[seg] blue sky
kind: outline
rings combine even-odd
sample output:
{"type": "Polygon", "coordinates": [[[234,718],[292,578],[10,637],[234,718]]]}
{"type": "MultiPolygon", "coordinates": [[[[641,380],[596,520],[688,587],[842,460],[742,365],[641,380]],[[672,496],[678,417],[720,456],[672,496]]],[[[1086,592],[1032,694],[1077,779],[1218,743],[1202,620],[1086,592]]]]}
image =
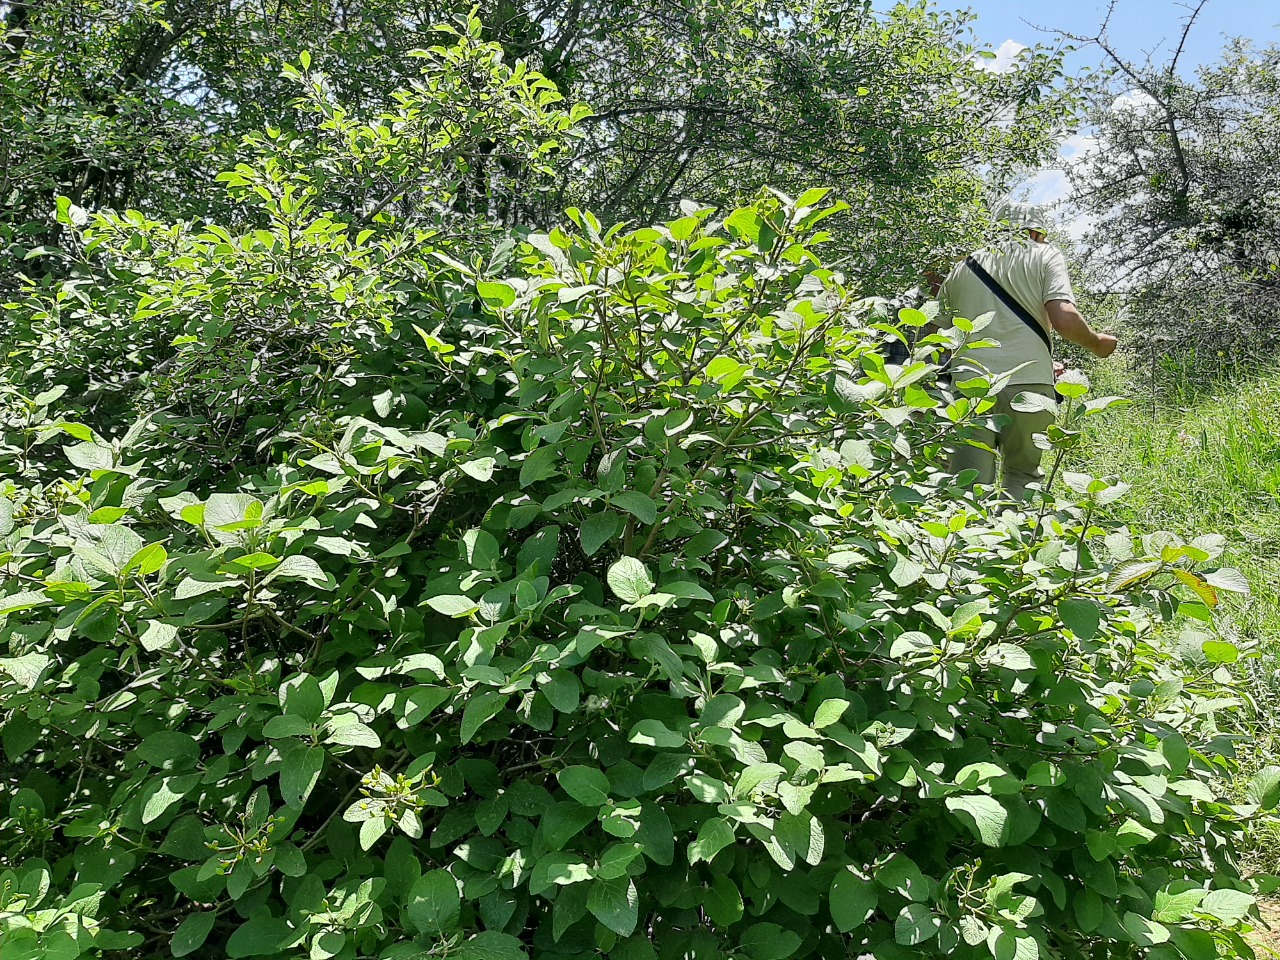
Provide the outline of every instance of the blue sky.
{"type": "MultiPolygon", "coordinates": [[[[943,1],[939,7],[970,8],[978,15],[973,27],[979,39],[997,49],[1009,40],[1030,45],[1039,42],[1053,42],[1051,35],[1037,31],[1035,27],[1062,30],[1083,36],[1094,35],[1108,7],[1106,0],[1039,0],[1030,4],[1024,0],[975,0],[954,4],[943,1]]],[[[1200,63],[1213,63],[1224,45],[1224,36],[1247,36],[1260,45],[1280,42],[1280,0],[1208,0],[1197,18],[1180,63],[1188,72],[1200,63]]],[[[1141,62],[1152,51],[1162,63],[1181,35],[1182,25],[1189,12],[1187,3],[1170,0],[1116,0],[1108,32],[1118,54],[1141,62]]],[[[1074,66],[1082,66],[1097,59],[1096,51],[1085,51],[1073,55],[1074,66]]]]}
{"type": "MultiPolygon", "coordinates": [[[[1057,43],[1053,29],[1085,37],[1095,36],[1108,7],[1107,0],[971,0],[966,4],[940,1],[938,7],[959,9],[967,5],[978,15],[972,27],[978,39],[1000,54],[992,66],[999,70],[1025,45],[1057,43]]],[[[1211,64],[1218,59],[1228,37],[1247,37],[1259,46],[1280,43],[1280,0],[1207,0],[1195,21],[1179,61],[1180,73],[1190,79],[1197,66],[1211,64]]],[[[1141,64],[1149,57],[1157,64],[1165,63],[1182,36],[1183,25],[1189,13],[1188,3],[1175,0],[1116,0],[1106,33],[1117,55],[1141,64]]],[[[1067,179],[1061,167],[1097,145],[1087,129],[1070,138],[1061,148],[1059,167],[1039,172],[1021,191],[1032,202],[1057,206],[1068,194],[1067,179]]],[[[1068,72],[1102,63],[1102,55],[1095,46],[1073,52],[1067,63],[1068,72]]],[[[1069,233],[1078,236],[1088,224],[1065,208],[1058,207],[1069,233]]]]}

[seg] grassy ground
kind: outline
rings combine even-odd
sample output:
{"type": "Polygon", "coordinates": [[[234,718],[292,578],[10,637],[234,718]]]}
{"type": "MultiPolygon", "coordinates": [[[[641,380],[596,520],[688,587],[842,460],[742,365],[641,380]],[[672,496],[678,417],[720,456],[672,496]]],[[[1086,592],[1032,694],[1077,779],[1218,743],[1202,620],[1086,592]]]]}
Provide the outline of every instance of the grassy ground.
{"type": "MultiPolygon", "coordinates": [[[[1107,363],[1093,372],[1094,395],[1131,395],[1133,406],[1104,418],[1071,468],[1098,475],[1119,474],[1133,489],[1114,507],[1113,516],[1145,532],[1166,529],[1187,538],[1203,533],[1221,533],[1230,539],[1225,563],[1240,569],[1250,580],[1253,595],[1242,600],[1226,600],[1224,631],[1259,655],[1246,663],[1256,707],[1250,738],[1241,751],[1247,767],[1275,763],[1280,755],[1280,375],[1270,373],[1211,388],[1192,389],[1185,382],[1165,383],[1155,397],[1131,389],[1123,363],[1107,363]]],[[[1260,828],[1249,854],[1255,868],[1269,872],[1280,869],[1280,828],[1260,828]]]]}
{"type": "MultiPolygon", "coordinates": [[[[1250,579],[1254,595],[1230,609],[1232,625],[1243,639],[1280,653],[1280,375],[1270,375],[1198,394],[1184,389],[1177,394],[1166,388],[1166,399],[1137,396],[1130,408],[1102,419],[1075,468],[1098,474],[1119,474],[1133,488],[1116,507],[1114,516],[1147,530],[1166,529],[1185,537],[1211,532],[1225,534],[1231,542],[1226,562],[1241,569],[1250,579]]],[[[1109,365],[1096,373],[1094,395],[1127,393],[1123,367],[1109,365]]]]}
{"type": "Polygon", "coordinates": [[[1261,960],[1280,957],[1280,900],[1272,899],[1259,904],[1263,919],[1267,926],[1255,931],[1250,938],[1261,960]]]}

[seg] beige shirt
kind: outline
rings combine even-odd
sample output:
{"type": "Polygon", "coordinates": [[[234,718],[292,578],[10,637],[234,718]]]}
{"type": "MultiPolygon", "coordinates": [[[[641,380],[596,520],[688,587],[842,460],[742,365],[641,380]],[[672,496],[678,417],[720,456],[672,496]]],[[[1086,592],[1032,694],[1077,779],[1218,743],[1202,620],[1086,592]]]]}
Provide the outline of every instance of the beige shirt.
{"type": "MultiPolygon", "coordinates": [[[[961,262],[952,269],[939,291],[939,297],[953,316],[975,319],[988,313],[994,314],[990,324],[978,333],[977,337],[999,341],[999,346],[957,351],[955,367],[958,379],[976,375],[998,376],[1026,364],[1010,376],[1009,384],[1053,385],[1054,380],[1051,354],[1037,334],[1011,311],[961,262]]],[[[1008,240],[992,248],[978,251],[973,256],[990,275],[1050,332],[1051,326],[1044,305],[1051,300],[1075,301],[1064,257],[1055,247],[1026,238],[1008,240]]]]}

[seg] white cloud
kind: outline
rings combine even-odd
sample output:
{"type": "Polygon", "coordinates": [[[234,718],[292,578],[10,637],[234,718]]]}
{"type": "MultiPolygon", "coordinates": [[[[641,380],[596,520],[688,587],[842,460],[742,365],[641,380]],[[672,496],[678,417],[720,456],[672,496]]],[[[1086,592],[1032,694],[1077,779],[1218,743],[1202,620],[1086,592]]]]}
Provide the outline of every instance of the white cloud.
{"type": "Polygon", "coordinates": [[[1066,175],[1062,169],[1047,169],[1037,173],[1025,184],[1024,188],[1029,202],[1037,205],[1052,206],[1065,199],[1070,189],[1066,175]]]}
{"type": "Polygon", "coordinates": [[[1062,144],[1059,153],[1063,160],[1069,163],[1081,161],[1099,149],[1098,137],[1080,134],[1076,134],[1070,137],[1062,144]]]}
{"type": "Polygon", "coordinates": [[[1111,106],[1112,111],[1119,112],[1126,110],[1144,109],[1153,105],[1157,102],[1147,93],[1137,90],[1130,90],[1115,98],[1111,106]]]}
{"type": "Polygon", "coordinates": [[[1071,237],[1074,242],[1079,243],[1091,227],[1096,223],[1098,218],[1091,214],[1079,214],[1062,220],[1062,226],[1066,234],[1071,237]]]}
{"type": "Polygon", "coordinates": [[[1100,148],[1098,137],[1086,134],[1077,134],[1070,137],[1061,145],[1056,166],[1041,170],[1024,182],[1018,193],[1029,202],[1049,208],[1054,211],[1060,226],[1072,239],[1078,241],[1093,223],[1093,218],[1082,214],[1067,202],[1071,191],[1071,185],[1068,174],[1072,166],[1085,160],[1100,148]]]}
{"type": "Polygon", "coordinates": [[[1012,39],[1006,39],[995,52],[995,59],[981,59],[977,61],[979,68],[992,72],[1003,73],[1013,69],[1017,56],[1024,50],[1029,49],[1026,45],[1012,39]]]}

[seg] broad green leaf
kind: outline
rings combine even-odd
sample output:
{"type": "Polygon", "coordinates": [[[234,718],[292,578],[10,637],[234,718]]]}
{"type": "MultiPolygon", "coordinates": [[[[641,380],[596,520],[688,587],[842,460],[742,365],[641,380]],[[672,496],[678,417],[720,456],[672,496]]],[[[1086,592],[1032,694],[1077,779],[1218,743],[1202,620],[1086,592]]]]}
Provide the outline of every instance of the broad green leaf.
{"type": "Polygon", "coordinates": [[[415,882],[409,894],[406,906],[406,914],[416,932],[434,937],[441,937],[452,933],[460,921],[461,899],[455,878],[445,870],[436,869],[424,874],[415,882]]]}
{"type": "Polygon", "coordinates": [[[258,917],[242,923],[231,935],[226,944],[226,955],[230,958],[267,956],[277,953],[294,938],[294,931],[285,920],[271,917],[258,917]]]}
{"type": "Polygon", "coordinates": [[[1257,771],[1250,779],[1247,792],[1250,800],[1264,810],[1271,810],[1280,805],[1280,766],[1268,765],[1257,771]]]}
{"type": "Polygon", "coordinates": [[[588,899],[590,891],[588,885],[580,882],[566,887],[557,893],[552,910],[552,938],[558,943],[570,928],[588,914],[588,899]]]}
{"type": "Polygon", "coordinates": [[[1248,893],[1230,889],[1215,889],[1206,894],[1200,905],[1199,910],[1229,924],[1244,919],[1255,904],[1255,898],[1248,893]]]}
{"type": "Polygon", "coordinates": [[[152,781],[150,792],[144,803],[141,817],[142,823],[147,824],[153,822],[165,813],[169,808],[182,799],[183,793],[173,789],[172,778],[167,777],[157,783],[152,781]]]}
{"type": "Polygon", "coordinates": [[[115,453],[110,445],[96,441],[89,441],[63,447],[64,453],[72,465],[82,470],[92,471],[103,470],[112,470],[115,466],[115,453]]]}
{"type": "Polygon", "coordinates": [[[490,570],[496,568],[500,557],[500,548],[497,540],[493,535],[482,529],[472,529],[462,536],[464,555],[468,562],[478,570],[490,570]]]}
{"type": "Polygon", "coordinates": [[[1056,416],[1059,411],[1058,403],[1051,398],[1030,391],[1021,393],[1015,392],[1015,396],[1010,405],[1013,410],[1024,413],[1041,413],[1046,412],[1056,416]]]}
{"type": "Polygon", "coordinates": [[[144,650],[150,652],[171,649],[176,645],[178,634],[178,628],[174,625],[155,620],[145,621],[139,641],[144,650]]]}
{"type": "Polygon", "coordinates": [[[509,308],[516,302],[516,290],[509,284],[502,281],[482,281],[477,281],[477,291],[486,304],[503,309],[509,308]]]}
{"type": "Polygon", "coordinates": [[[1096,602],[1089,599],[1070,597],[1059,602],[1057,608],[1060,617],[1064,625],[1080,639],[1089,640],[1097,636],[1099,625],[1101,621],[1101,610],[1096,602]]]}
{"type": "Polygon", "coordinates": [[[918,581],[923,575],[925,571],[924,566],[912,559],[901,555],[896,555],[890,574],[891,581],[899,587],[906,587],[918,581]]]}
{"type": "Polygon", "coordinates": [[[626,937],[635,931],[638,921],[638,892],[630,877],[625,875],[611,879],[596,878],[592,883],[588,900],[588,909],[601,923],[620,936],[626,937]]]}
{"type": "Polygon", "coordinates": [[[982,661],[995,666],[1017,671],[1033,670],[1035,665],[1029,653],[1021,647],[1012,643],[998,643],[982,651],[982,661]]]}
{"type": "Polygon", "coordinates": [[[201,573],[201,576],[188,576],[179,582],[175,591],[175,598],[179,600],[188,600],[233,586],[243,589],[243,585],[238,579],[201,573]]]}
{"type": "Polygon", "coordinates": [[[29,653],[18,657],[6,658],[0,658],[0,675],[6,675],[13,679],[21,689],[28,692],[36,688],[44,672],[52,662],[52,658],[43,654],[29,653]]]}
{"type": "Polygon", "coordinates": [[[171,766],[175,761],[197,759],[200,754],[200,748],[195,738],[185,732],[170,730],[160,730],[147,736],[136,748],[135,755],[154,767],[163,768],[171,766]]]}
{"type": "Polygon", "coordinates": [[[1161,738],[1160,745],[1160,751],[1170,765],[1171,773],[1176,776],[1181,776],[1187,771],[1190,761],[1190,750],[1185,738],[1175,732],[1170,732],[1161,738]]]}
{"type": "Polygon", "coordinates": [[[752,924],[742,935],[740,940],[741,950],[752,960],[786,960],[794,955],[801,945],[801,937],[792,930],[788,930],[775,923],[766,922],[752,924]]]}
{"type": "Polygon", "coordinates": [[[550,850],[558,850],[579,834],[584,827],[595,819],[595,808],[586,808],[580,804],[566,803],[552,804],[544,811],[540,826],[543,836],[550,850]]]}
{"type": "Polygon", "coordinates": [[[958,925],[964,942],[970,946],[976,946],[985,942],[988,935],[988,928],[982,920],[972,914],[960,917],[958,925]]]}
{"type": "Polygon", "coordinates": [[[217,915],[214,911],[189,914],[177,928],[171,940],[171,952],[174,957],[182,957],[194,952],[202,947],[214,925],[217,915]]]}
{"type": "Polygon", "coordinates": [[[1234,663],[1240,658],[1239,648],[1233,643],[1223,640],[1207,640],[1202,645],[1202,650],[1206,658],[1212,663],[1234,663]]]}
{"type": "Polygon", "coordinates": [[[158,573],[167,560],[167,552],[162,544],[156,543],[146,545],[134,554],[121,571],[122,576],[133,572],[143,577],[158,573]]]}
{"type": "Polygon", "coordinates": [[[633,604],[651,592],[654,586],[654,581],[647,568],[640,560],[625,555],[615,562],[608,570],[607,579],[610,588],[617,597],[627,603],[633,604]]]}
{"type": "Polygon", "coordinates": [[[850,705],[849,701],[841,699],[829,699],[822,702],[816,710],[812,726],[816,729],[821,730],[839,721],[850,705]]]}
{"type": "MultiPolygon", "coordinates": [[[[324,749],[318,746],[299,746],[287,752],[283,757],[280,775],[280,789],[282,798],[287,805],[293,807],[302,807],[318,780],[324,764],[324,749]]],[[[278,719],[293,719],[283,717],[278,719]]]]}
{"type": "Polygon", "coordinates": [[[847,933],[862,925],[877,905],[878,888],[871,880],[856,873],[849,867],[838,872],[832,882],[829,893],[829,902],[832,919],[839,931],[847,933]]]}
{"type": "Polygon", "coordinates": [[[206,526],[218,531],[233,532],[243,529],[254,529],[261,525],[263,510],[263,504],[248,494],[215,493],[205,502],[204,522],[206,526]]]}
{"type": "Polygon", "coordinates": [[[704,822],[700,828],[696,839],[689,844],[688,857],[691,867],[701,861],[711,861],[719,851],[732,844],[735,839],[735,831],[731,822],[725,817],[715,817],[704,822]]]}
{"type": "Polygon", "coordinates": [[[480,609],[480,604],[463,595],[442,595],[427,598],[425,602],[435,611],[449,617],[456,618],[467,617],[480,609]]]}
{"type": "Polygon", "coordinates": [[[285,714],[301,717],[311,724],[317,724],[325,707],[325,699],[321,686],[314,676],[307,674],[297,674],[282,682],[279,693],[279,703],[285,714]]]}
{"type": "Polygon", "coordinates": [[[265,570],[269,567],[274,567],[281,559],[257,549],[255,553],[248,553],[243,556],[230,559],[218,569],[218,573],[239,573],[247,571],[265,570]]]}
{"type": "Polygon", "coordinates": [[[622,520],[616,513],[605,511],[587,517],[583,522],[579,531],[579,539],[584,553],[588,556],[593,556],[606,543],[619,533],[622,527],[622,520]]]}
{"type": "Polygon", "coordinates": [[[1207,930],[1174,926],[1170,928],[1171,940],[1182,956],[1188,960],[1219,960],[1220,954],[1217,943],[1212,933],[1207,930]]]}
{"type": "Polygon", "coordinates": [[[1223,568],[1208,573],[1203,577],[1206,583],[1221,590],[1245,595],[1249,595],[1251,591],[1250,585],[1247,579],[1240,571],[1229,568],[1223,568]]]}
{"type": "Polygon", "coordinates": [[[744,914],[744,904],[739,889],[729,877],[718,875],[704,892],[703,901],[703,908],[712,922],[721,927],[727,927],[741,920],[744,914]]]}
{"type": "Polygon", "coordinates": [[[567,886],[590,880],[593,876],[592,871],[579,854],[568,852],[551,852],[540,858],[534,866],[529,881],[529,892],[535,895],[543,893],[555,886],[567,886]]]}
{"type": "Polygon", "coordinates": [[[527,488],[556,475],[559,471],[559,465],[563,454],[557,445],[552,444],[540,447],[528,454],[521,465],[519,476],[520,486],[527,488]]]}
{"type": "Polygon", "coordinates": [[[1203,889],[1194,888],[1171,894],[1166,888],[1156,892],[1154,900],[1154,920],[1160,923],[1178,923],[1190,916],[1207,894],[1203,889]]]}
{"type": "Polygon", "coordinates": [[[607,801],[610,791],[610,784],[606,775],[600,770],[581,765],[573,765],[558,772],[557,778],[562,788],[576,801],[586,807],[600,807],[607,801]]]}
{"type": "Polygon", "coordinates": [[[540,691],[558,712],[565,713],[571,713],[577,709],[581,700],[581,686],[575,675],[566,670],[558,670],[553,672],[551,678],[540,686],[540,691]]]}
{"type": "Polygon", "coordinates": [[[109,580],[119,577],[132,557],[145,546],[143,538],[130,528],[119,524],[94,529],[97,533],[96,544],[81,539],[75,549],[76,556],[90,572],[99,578],[109,580]]]}
{"type": "Polygon", "coordinates": [[[987,937],[987,945],[993,960],[1038,960],[1040,953],[1038,941],[1024,932],[1011,927],[991,927],[987,937]]]}
{"type": "Polygon", "coordinates": [[[735,209],[724,221],[725,227],[736,236],[747,242],[754,243],[759,240],[764,224],[757,212],[749,207],[735,209]]]}
{"type": "Polygon", "coordinates": [[[47,596],[40,590],[23,590],[0,598],[0,617],[13,613],[33,609],[50,604],[54,601],[47,596]]]}
{"type": "Polygon", "coordinates": [[[936,936],[943,923],[927,904],[919,903],[910,903],[902,909],[895,922],[895,940],[899,945],[914,946],[925,942],[936,936]]]}
{"type": "Polygon", "coordinates": [[[1057,393],[1065,397],[1074,399],[1086,395],[1089,390],[1089,380],[1082,371],[1072,368],[1057,377],[1054,385],[1057,393]]]}
{"type": "Polygon", "coordinates": [[[288,737],[309,736],[315,731],[316,725],[304,718],[295,714],[286,714],[270,718],[263,726],[263,735],[270,739],[276,739],[288,737]]]}
{"type": "Polygon", "coordinates": [[[884,864],[875,871],[875,879],[878,884],[914,902],[925,902],[932,894],[931,882],[925,877],[916,863],[904,854],[896,853],[884,864]]]}
{"type": "Polygon", "coordinates": [[[688,739],[672,730],[660,721],[652,719],[639,721],[632,729],[628,739],[632,743],[660,748],[681,748],[688,746],[688,739]]]}
{"type": "Polygon", "coordinates": [[[657,521],[657,510],[656,505],[652,499],[645,495],[636,491],[624,491],[611,498],[611,505],[629,513],[645,525],[651,525],[657,521]]]}
{"type": "MultiPolygon", "coordinates": [[[[528,960],[528,955],[518,939],[509,935],[490,931],[485,931],[478,934],[473,938],[460,944],[452,955],[453,960],[528,960]]],[[[421,953],[421,948],[414,944],[412,953],[404,960],[417,960],[421,953]]]]}
{"type": "Polygon", "coordinates": [[[1149,947],[1166,942],[1171,938],[1168,929],[1162,924],[1142,916],[1134,912],[1125,912],[1122,921],[1122,926],[1136,945],[1143,947],[1149,947]]]}
{"type": "Polygon", "coordinates": [[[1002,845],[1004,832],[1008,819],[1008,810],[994,797],[982,795],[948,797],[945,802],[947,808],[971,830],[977,839],[987,846],[997,847],[1002,845]]]}
{"type": "Polygon", "coordinates": [[[331,582],[317,561],[309,557],[297,555],[283,557],[263,580],[264,584],[279,580],[300,580],[317,587],[327,587],[331,582]]]}
{"type": "Polygon", "coordinates": [[[1113,593],[1117,593],[1148,579],[1162,568],[1162,564],[1158,561],[1134,560],[1118,564],[1108,581],[1107,589],[1113,593]]]}
{"type": "Polygon", "coordinates": [[[331,717],[326,726],[328,734],[325,738],[326,743],[346,746],[376,748],[381,745],[380,739],[373,729],[348,714],[331,717]]]}
{"type": "Polygon", "coordinates": [[[639,828],[635,835],[636,842],[640,843],[646,856],[654,862],[663,866],[669,866],[674,862],[675,846],[675,837],[671,821],[663,807],[654,801],[643,805],[640,817],[639,828]]]}
{"type": "Polygon", "coordinates": [[[471,696],[464,707],[460,732],[462,744],[469,743],[484,724],[498,714],[506,705],[509,696],[496,692],[488,692],[471,696]]]}
{"type": "Polygon", "coordinates": [[[195,526],[201,526],[205,525],[206,506],[203,502],[194,504],[189,504],[181,508],[180,513],[181,519],[195,526]]]}
{"type": "Polygon", "coordinates": [[[481,482],[487,482],[492,478],[496,465],[496,460],[491,457],[482,457],[469,461],[465,461],[459,464],[459,468],[469,476],[481,482]]]}

